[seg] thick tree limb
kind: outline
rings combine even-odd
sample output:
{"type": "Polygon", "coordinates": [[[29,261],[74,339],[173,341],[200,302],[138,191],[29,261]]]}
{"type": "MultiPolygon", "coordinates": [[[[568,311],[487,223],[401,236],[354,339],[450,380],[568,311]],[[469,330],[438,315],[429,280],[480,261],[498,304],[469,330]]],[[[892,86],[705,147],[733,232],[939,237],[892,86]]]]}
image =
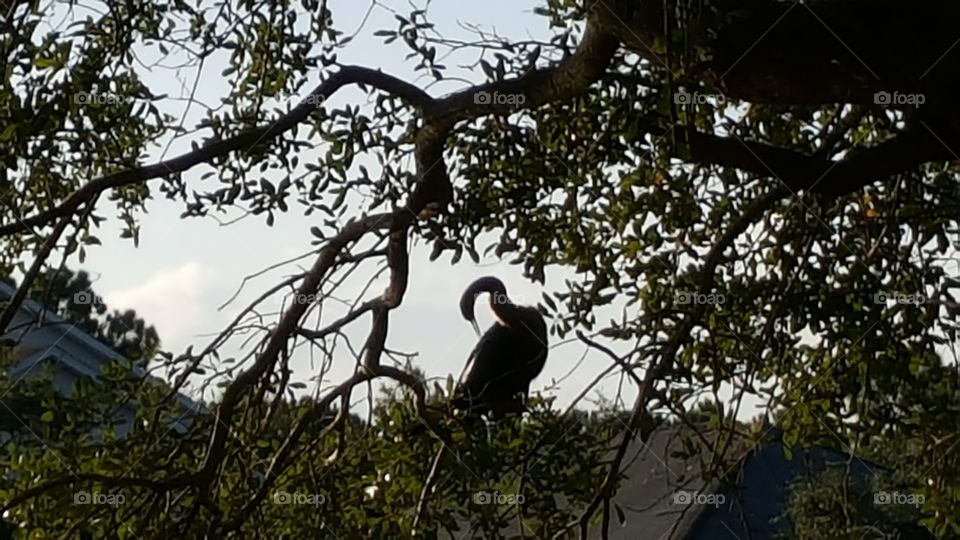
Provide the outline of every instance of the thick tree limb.
{"type": "Polygon", "coordinates": [[[781,180],[793,191],[811,191],[832,198],[851,193],[867,185],[916,168],[927,162],[954,159],[951,150],[925,130],[907,131],[895,138],[870,148],[862,149],[839,161],[820,159],[793,151],[761,143],[741,140],[735,137],[723,137],[692,131],[688,132],[689,153],[692,160],[699,163],[738,168],[762,176],[773,176],[781,180]]]}
{"type": "Polygon", "coordinates": [[[954,47],[956,39],[955,23],[960,17],[960,4],[935,0],[920,0],[908,3],[895,0],[815,0],[803,3],[762,0],[742,0],[692,4],[684,8],[686,19],[676,20],[677,1],[637,2],[629,0],[604,0],[598,13],[602,27],[619,38],[627,49],[647,59],[656,70],[665,67],[674,73],[694,73],[716,84],[727,96],[756,103],[804,105],[839,103],[873,104],[876,91],[926,94],[928,104],[953,100],[944,89],[955,88],[960,72],[960,49],[954,47]],[[676,43],[682,33],[686,51],[654,52],[652,43],[676,43]],[[692,54],[699,49],[705,54],[692,54]]]}

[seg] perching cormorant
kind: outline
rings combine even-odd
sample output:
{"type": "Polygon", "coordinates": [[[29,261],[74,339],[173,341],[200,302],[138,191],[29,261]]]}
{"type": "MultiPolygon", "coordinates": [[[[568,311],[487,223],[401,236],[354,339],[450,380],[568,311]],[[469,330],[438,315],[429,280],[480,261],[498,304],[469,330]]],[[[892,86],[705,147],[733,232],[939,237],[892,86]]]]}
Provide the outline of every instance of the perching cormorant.
{"type": "Polygon", "coordinates": [[[527,395],[531,381],[542,371],[547,355],[547,328],[544,319],[536,308],[516,305],[508,298],[504,284],[496,277],[483,277],[472,283],[461,296],[460,307],[462,316],[473,325],[479,335],[479,328],[474,316],[474,305],[476,297],[483,293],[489,293],[490,305],[497,320],[482,336],[470,356],[453,403],[456,408],[467,411],[470,416],[491,413],[494,418],[498,418],[509,412],[520,412],[524,411],[523,400],[527,395]]]}

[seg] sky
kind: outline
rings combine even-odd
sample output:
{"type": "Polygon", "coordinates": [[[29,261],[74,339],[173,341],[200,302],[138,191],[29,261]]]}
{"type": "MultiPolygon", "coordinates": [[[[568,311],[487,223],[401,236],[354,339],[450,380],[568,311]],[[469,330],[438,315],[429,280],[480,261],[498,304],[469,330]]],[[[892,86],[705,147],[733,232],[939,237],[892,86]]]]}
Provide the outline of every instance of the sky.
{"type": "MultiPolygon", "coordinates": [[[[90,272],[94,287],[112,309],[132,309],[157,328],[165,349],[178,353],[192,345],[198,351],[233,318],[243,299],[252,299],[293,271],[295,266],[269,272],[246,283],[235,304],[219,309],[242,285],[245,277],[312,249],[309,230],[316,217],[305,217],[295,204],[269,228],[261,217],[252,217],[224,226],[213,217],[180,219],[183,204],[156,197],[147,204],[148,213],[142,215],[139,247],[119,237],[120,221],[111,218],[97,233],[103,245],[90,247],[85,263],[77,267],[90,272]]],[[[417,355],[412,363],[431,377],[458,377],[477,338],[470,325],[459,316],[457,304],[461,291],[475,278],[492,274],[502,279],[517,303],[536,304],[542,292],[563,290],[563,280],[573,273],[555,269],[547,274],[546,288],[523,278],[520,268],[491,258],[475,264],[466,256],[456,265],[450,265],[449,255],[430,263],[428,246],[420,245],[411,250],[409,285],[402,306],[392,312],[387,347],[417,355]]],[[[456,79],[435,85],[404,58],[408,49],[395,43],[386,47],[373,32],[396,27],[392,8],[405,15],[412,9],[407,2],[383,1],[372,7],[368,1],[338,0],[330,2],[336,27],[349,34],[360,28],[358,35],[338,54],[340,63],[376,68],[424,87],[436,97],[485,80],[480,70],[451,69],[456,79]]],[[[534,0],[500,0],[477,3],[453,1],[431,3],[428,18],[445,37],[471,40],[474,36],[462,27],[467,23],[515,40],[550,37],[545,20],[533,14],[534,0]]],[[[562,345],[556,336],[551,336],[551,351],[545,369],[531,387],[532,392],[550,387],[559,407],[566,407],[611,361],[601,353],[586,348],[575,339],[562,345]]],[[[142,71],[142,78],[155,94],[188,95],[197,73],[194,69],[142,71]]],[[[224,56],[211,58],[204,66],[196,99],[212,106],[230,93],[229,81],[220,75],[226,64],[224,56]]],[[[322,389],[335,385],[353,373],[355,359],[345,354],[334,358],[334,367],[320,383],[322,389]]],[[[318,365],[302,350],[291,362],[296,380],[309,381],[318,365]]],[[[173,101],[165,112],[184,118],[188,127],[201,118],[202,109],[173,101]]],[[[367,103],[367,96],[353,89],[344,89],[327,102],[330,106],[367,103]]],[[[622,378],[615,372],[596,388],[610,399],[616,395],[622,378]]],[[[359,349],[369,327],[368,316],[356,322],[348,334],[359,349]]],[[[169,158],[190,150],[191,137],[174,141],[162,156],[169,158]]],[[[251,350],[234,341],[221,351],[221,357],[238,356],[251,350]]],[[[476,52],[444,60],[451,68],[476,61],[476,52]]],[[[188,185],[197,182],[207,169],[200,167],[183,175],[188,185]]],[[[631,406],[637,390],[623,382],[625,406],[631,406]]],[[[478,303],[478,317],[484,327],[493,320],[484,306],[478,303]]],[[[615,306],[598,313],[598,322],[620,315],[615,306]]],[[[345,284],[345,291],[359,292],[365,281],[357,279],[345,284]]],[[[381,292],[385,283],[381,280],[367,292],[368,299],[381,292]]],[[[313,88],[320,79],[318,74],[303,88],[313,88]]],[[[312,257],[299,262],[301,268],[312,265],[312,257]]],[[[153,162],[162,155],[158,149],[147,162],[153,162]]],[[[616,351],[624,349],[616,344],[608,344],[616,351]]],[[[304,96],[292,96],[293,103],[304,96]]]]}

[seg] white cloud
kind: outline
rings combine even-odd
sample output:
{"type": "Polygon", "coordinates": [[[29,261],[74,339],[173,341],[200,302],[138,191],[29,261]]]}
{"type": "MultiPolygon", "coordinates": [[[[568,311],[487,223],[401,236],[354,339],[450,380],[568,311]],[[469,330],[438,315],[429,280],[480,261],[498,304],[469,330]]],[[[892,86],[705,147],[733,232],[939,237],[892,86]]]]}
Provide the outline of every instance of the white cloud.
{"type": "Polygon", "coordinates": [[[165,349],[179,350],[186,346],[193,336],[213,329],[209,314],[202,306],[210,305],[201,298],[209,293],[208,288],[212,281],[212,273],[196,262],[190,261],[175,268],[160,270],[148,277],[139,284],[131,287],[111,290],[104,293],[104,300],[111,309],[134,309],[140,317],[157,328],[165,349]]]}

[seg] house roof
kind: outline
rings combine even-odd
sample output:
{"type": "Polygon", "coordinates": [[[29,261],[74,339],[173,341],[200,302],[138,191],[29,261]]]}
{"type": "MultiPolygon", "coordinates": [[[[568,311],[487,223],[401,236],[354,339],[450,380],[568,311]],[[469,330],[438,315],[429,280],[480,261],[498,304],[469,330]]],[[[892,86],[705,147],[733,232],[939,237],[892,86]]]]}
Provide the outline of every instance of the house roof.
{"type": "MultiPolygon", "coordinates": [[[[711,456],[710,449],[701,444],[692,447],[692,452],[685,454],[680,450],[691,448],[683,442],[690,437],[703,437],[711,444],[716,440],[718,432],[706,430],[698,434],[693,428],[672,425],[661,427],[653,431],[646,442],[636,439],[631,442],[621,464],[623,478],[611,501],[622,510],[623,524],[619,522],[611,504],[611,518],[607,537],[611,540],[662,540],[686,538],[704,510],[704,506],[683,503],[687,494],[712,494],[716,489],[716,485],[704,481],[702,464],[709,463],[711,456]]],[[[504,537],[511,538],[520,536],[522,523],[513,522],[501,532],[504,537]]],[[[601,526],[598,522],[590,527],[588,538],[602,538],[601,526]]],[[[473,531],[464,523],[458,535],[449,538],[472,538],[473,531]]],[[[730,453],[735,456],[743,455],[743,451],[735,443],[730,453]]],[[[565,506],[565,501],[558,501],[559,506],[565,506]]],[[[527,530],[529,536],[533,531],[527,530]]]]}
{"type": "MultiPolygon", "coordinates": [[[[616,515],[611,517],[607,538],[611,540],[687,540],[773,539],[788,531],[786,522],[782,519],[790,494],[790,484],[810,473],[829,467],[848,466],[855,476],[865,478],[875,474],[882,467],[826,447],[794,448],[790,459],[785,454],[779,430],[772,426],[757,443],[736,434],[727,444],[726,457],[713,468],[713,447],[721,436],[727,437],[729,432],[683,425],[667,425],[654,430],[646,443],[637,439],[632,442],[621,466],[624,477],[611,501],[622,509],[623,524],[616,515]],[[717,479],[705,482],[705,476],[717,479]]],[[[601,524],[590,527],[589,538],[601,538],[601,524]]]]}
{"type": "MultiPolygon", "coordinates": [[[[616,519],[611,519],[609,534],[610,540],[633,540],[637,538],[660,540],[687,538],[706,506],[695,501],[712,494],[717,490],[717,483],[703,480],[712,459],[712,452],[704,442],[711,445],[718,439],[719,431],[703,429],[699,433],[692,427],[672,425],[657,428],[644,443],[637,439],[632,442],[621,466],[624,477],[612,501],[623,510],[624,523],[620,525],[616,519]]],[[[742,441],[736,439],[728,454],[727,460],[735,460],[746,452],[742,441]]],[[[600,538],[600,524],[591,529],[591,538],[600,538]]]]}
{"type": "MultiPolygon", "coordinates": [[[[100,365],[112,361],[120,361],[125,359],[121,354],[91,336],[43,305],[29,298],[25,298],[20,307],[19,313],[25,315],[21,320],[21,324],[15,325],[17,318],[11,325],[12,330],[2,333],[3,336],[13,336],[17,341],[38,328],[57,330],[59,335],[46,351],[31,351],[14,369],[11,375],[17,376],[30,370],[39,363],[52,358],[57,364],[59,368],[77,377],[87,377],[100,381],[100,365]],[[96,358],[98,363],[87,362],[83,358],[96,358]],[[27,319],[31,324],[22,324],[22,319],[27,319]],[[81,349],[88,354],[78,354],[81,349]]],[[[179,393],[175,396],[179,404],[187,411],[206,412],[205,408],[188,397],[179,393]]],[[[6,282],[0,280],[0,302],[5,303],[15,294],[17,288],[6,282]]],[[[163,380],[150,374],[141,366],[134,366],[132,370],[134,377],[146,377],[148,381],[158,384],[166,384],[163,380]]]]}

